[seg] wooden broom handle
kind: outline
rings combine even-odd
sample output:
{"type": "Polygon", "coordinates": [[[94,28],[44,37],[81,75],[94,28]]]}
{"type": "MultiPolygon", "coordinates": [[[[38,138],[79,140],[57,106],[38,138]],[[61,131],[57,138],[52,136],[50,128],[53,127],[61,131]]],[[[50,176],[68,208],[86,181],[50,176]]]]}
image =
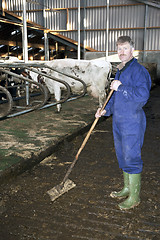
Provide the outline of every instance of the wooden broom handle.
{"type": "MultiPolygon", "coordinates": [[[[97,123],[99,119],[100,118],[96,118],[93,123],[83,142],[76,155],[74,160],[70,166],[70,167],[67,172],[61,184],[63,184],[66,180],[67,179],[75,164],[78,159],[79,155],[83,149],[87,142],[91,134],[97,123]]],[[[102,112],[110,99],[112,95],[114,90],[111,90],[108,95],[106,100],[102,108],[101,109],[102,112]]]]}
{"type": "MultiPolygon", "coordinates": [[[[78,158],[79,155],[83,149],[87,142],[89,138],[97,123],[99,119],[100,118],[96,118],[93,123],[83,142],[80,148],[77,153],[76,157],[74,158],[78,158]]],[[[109,93],[105,102],[101,109],[101,113],[102,112],[110,99],[111,95],[112,95],[114,90],[111,90],[109,93]]]]}

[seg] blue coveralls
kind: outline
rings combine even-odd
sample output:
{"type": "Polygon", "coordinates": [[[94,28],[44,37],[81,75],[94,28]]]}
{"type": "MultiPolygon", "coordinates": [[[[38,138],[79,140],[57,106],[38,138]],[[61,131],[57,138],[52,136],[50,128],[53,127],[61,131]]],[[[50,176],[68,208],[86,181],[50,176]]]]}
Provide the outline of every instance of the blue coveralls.
{"type": "Polygon", "coordinates": [[[118,88],[118,90],[114,92],[109,102],[106,106],[105,110],[107,111],[105,116],[110,116],[112,113],[114,143],[119,166],[123,171],[132,174],[137,174],[142,172],[143,164],[141,157],[141,150],[143,143],[146,126],[146,119],[145,114],[142,108],[146,103],[148,99],[151,86],[151,80],[150,76],[148,72],[143,66],[139,64],[134,57],[129,63],[127,67],[125,67],[123,71],[118,70],[115,77],[115,80],[120,80],[122,84],[118,88]]]}

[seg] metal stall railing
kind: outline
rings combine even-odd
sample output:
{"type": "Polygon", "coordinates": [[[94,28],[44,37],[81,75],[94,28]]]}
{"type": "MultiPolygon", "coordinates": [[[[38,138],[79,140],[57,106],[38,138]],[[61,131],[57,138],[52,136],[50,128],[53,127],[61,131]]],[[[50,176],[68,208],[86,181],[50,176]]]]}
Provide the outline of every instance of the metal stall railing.
{"type": "Polygon", "coordinates": [[[1,86],[0,87],[0,119],[2,119],[8,115],[11,111],[13,106],[13,101],[12,97],[10,93],[5,87],[1,86]]]}
{"type": "MultiPolygon", "coordinates": [[[[71,75],[63,73],[57,70],[52,68],[45,64],[41,63],[42,64],[32,63],[0,63],[0,72],[13,76],[15,79],[15,81],[24,81],[24,86],[27,81],[27,83],[36,85],[40,88],[41,92],[43,95],[43,99],[40,103],[33,106],[33,103],[28,105],[29,106],[24,106],[25,110],[14,113],[12,113],[13,101],[11,101],[11,97],[8,97],[10,104],[8,104],[8,109],[9,110],[4,113],[0,114],[0,118],[8,117],[12,117],[32,111],[36,109],[40,109],[44,108],[63,103],[68,100],[68,101],[73,99],[74,100],[85,95],[87,87],[83,80],[71,75]],[[52,80],[60,83],[64,85],[65,85],[67,92],[66,96],[59,101],[55,102],[52,102],[48,104],[47,103],[49,96],[48,97],[48,92],[45,86],[37,82],[32,80],[27,77],[21,76],[17,74],[10,71],[11,70],[8,70],[13,68],[19,68],[28,69],[26,70],[32,71],[44,77],[46,77],[52,80]],[[52,76],[41,71],[36,70],[36,68],[45,69],[51,69],[49,70],[55,71],[61,74],[74,79],[80,82],[83,86],[83,90],[81,94],[74,97],[71,97],[71,92],[70,85],[66,82],[65,81],[58,78],[52,76]]],[[[27,92],[26,94],[27,98],[31,96],[27,92]]],[[[26,99],[26,103],[29,103],[29,99],[26,99]]],[[[17,106],[17,108],[21,108],[19,107],[17,106]]],[[[16,108],[15,105],[14,108],[16,108]]]]}
{"type": "MultiPolygon", "coordinates": [[[[21,107],[18,108],[23,108],[27,109],[27,112],[33,110],[37,109],[41,107],[47,102],[48,96],[48,92],[47,92],[45,87],[41,84],[37,82],[33,81],[26,77],[21,76],[6,69],[7,68],[1,68],[0,66],[0,72],[10,75],[10,76],[14,77],[14,81],[17,82],[15,81],[19,82],[19,78],[22,81],[32,84],[33,84],[37,85],[41,92],[43,97],[42,96],[41,101],[36,102],[36,105],[35,102],[32,102],[32,105],[28,105],[21,107]]],[[[8,109],[8,113],[7,115],[11,114],[12,108],[10,108],[10,112],[8,109]]],[[[8,91],[9,89],[10,88],[15,88],[15,86],[11,87],[8,87],[8,91]]],[[[19,85],[20,87],[23,85],[19,85]]],[[[25,113],[25,111],[22,112],[25,113]]],[[[0,114],[3,115],[3,113],[0,114]]],[[[14,106],[13,104],[12,107],[14,106]]],[[[17,85],[16,86],[17,88],[17,85]]],[[[2,103],[3,105],[3,102],[2,103]]],[[[16,109],[16,106],[15,107],[16,109]]]]}

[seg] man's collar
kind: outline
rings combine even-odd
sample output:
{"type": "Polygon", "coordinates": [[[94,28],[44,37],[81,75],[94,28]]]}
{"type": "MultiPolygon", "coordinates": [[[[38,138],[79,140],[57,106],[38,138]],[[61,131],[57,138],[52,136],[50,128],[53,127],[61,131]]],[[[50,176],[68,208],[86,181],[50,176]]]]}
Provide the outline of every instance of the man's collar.
{"type": "Polygon", "coordinates": [[[117,68],[121,71],[124,67],[125,68],[133,61],[134,57],[125,64],[122,62],[118,65],[117,64],[117,68]]]}

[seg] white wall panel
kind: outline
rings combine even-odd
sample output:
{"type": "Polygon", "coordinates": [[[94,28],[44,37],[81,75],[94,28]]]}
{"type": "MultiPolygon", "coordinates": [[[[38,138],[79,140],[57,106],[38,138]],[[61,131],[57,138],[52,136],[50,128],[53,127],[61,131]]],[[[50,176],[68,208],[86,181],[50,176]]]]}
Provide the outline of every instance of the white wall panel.
{"type": "Polygon", "coordinates": [[[149,16],[148,21],[148,25],[149,27],[156,26],[160,26],[160,9],[158,9],[154,7],[149,7],[148,14],[149,16]]]}

